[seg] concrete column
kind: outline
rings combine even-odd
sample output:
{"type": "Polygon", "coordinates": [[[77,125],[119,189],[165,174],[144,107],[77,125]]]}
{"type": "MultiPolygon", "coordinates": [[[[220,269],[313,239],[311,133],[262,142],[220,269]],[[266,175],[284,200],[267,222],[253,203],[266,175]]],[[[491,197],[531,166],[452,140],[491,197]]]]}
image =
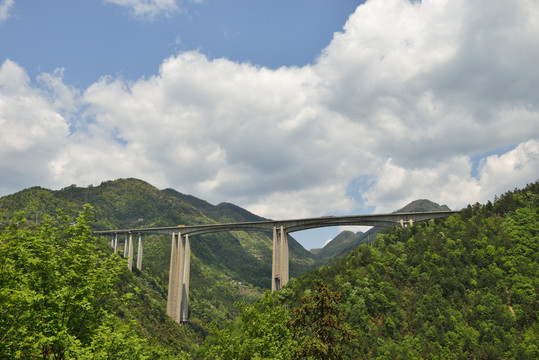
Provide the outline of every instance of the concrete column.
{"type": "Polygon", "coordinates": [[[173,234],[171,256],[171,264],[169,278],[169,287],[167,303],[167,314],[171,317],[179,324],[189,322],[188,313],[189,280],[190,278],[190,246],[188,233],[184,236],[180,233],[173,234]]]}
{"type": "Polygon", "coordinates": [[[284,229],[284,226],[281,226],[280,233],[280,241],[281,245],[280,254],[281,252],[280,259],[280,267],[281,283],[281,287],[285,285],[289,280],[289,256],[288,241],[287,234],[284,229]]]}
{"type": "Polygon", "coordinates": [[[114,237],[114,243],[113,247],[114,249],[114,253],[117,253],[118,251],[118,234],[115,234],[114,237]]]}
{"type": "Polygon", "coordinates": [[[142,266],[143,248],[143,238],[142,234],[139,234],[138,248],[137,255],[137,264],[136,266],[138,270],[142,270],[142,266]]]}
{"type": "Polygon", "coordinates": [[[133,263],[133,252],[134,248],[133,243],[133,234],[131,233],[129,233],[129,240],[128,259],[128,267],[129,271],[132,271],[133,263]]]}
{"type": "Polygon", "coordinates": [[[167,313],[170,317],[174,318],[174,301],[176,290],[177,292],[176,285],[177,259],[176,253],[177,251],[177,247],[176,234],[174,233],[172,234],[171,253],[170,263],[168,292],[167,303],[167,313]]]}
{"type": "Polygon", "coordinates": [[[126,240],[125,238],[124,246],[123,257],[126,258],[127,258],[128,248],[128,235],[126,235],[126,240]]]}
{"type": "Polygon", "coordinates": [[[188,312],[188,299],[189,291],[190,269],[190,248],[189,237],[187,233],[181,240],[182,246],[181,246],[183,254],[183,270],[181,276],[181,291],[179,295],[179,323],[185,323],[189,321],[188,312]]]}
{"type": "Polygon", "coordinates": [[[271,283],[272,291],[280,289],[280,278],[279,274],[280,266],[279,267],[280,261],[280,243],[276,226],[273,229],[273,248],[272,271],[272,276],[271,283]]]}
{"type": "Polygon", "coordinates": [[[273,233],[273,252],[272,275],[272,291],[281,289],[289,280],[289,254],[287,233],[282,225],[279,230],[274,226],[273,233]]]}
{"type": "Polygon", "coordinates": [[[185,262],[183,239],[181,233],[178,234],[177,244],[176,261],[177,265],[175,275],[175,287],[173,296],[174,300],[173,301],[174,305],[172,318],[177,322],[180,323],[181,307],[182,303],[181,303],[183,292],[183,283],[185,266],[184,262],[185,262]]]}

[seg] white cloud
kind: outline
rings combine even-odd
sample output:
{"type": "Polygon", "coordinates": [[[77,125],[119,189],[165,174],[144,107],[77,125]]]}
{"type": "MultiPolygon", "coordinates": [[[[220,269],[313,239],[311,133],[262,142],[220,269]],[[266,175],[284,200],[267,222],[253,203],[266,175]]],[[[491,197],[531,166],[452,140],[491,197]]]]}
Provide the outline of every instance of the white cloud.
{"type": "MultiPolygon", "coordinates": [[[[26,162],[39,148],[39,165],[25,184],[42,184],[44,178],[61,187],[74,183],[82,185],[120,177],[139,177],[161,187],[172,187],[213,202],[230,201],[266,217],[280,218],[363,212],[374,207],[376,212],[393,211],[418,198],[427,198],[454,208],[490,199],[495,195],[538,179],[539,99],[539,72],[534,64],[539,63],[539,3],[529,0],[488,2],[443,1],[370,0],[358,8],[313,66],[281,68],[276,70],[220,59],[210,60],[198,51],[185,52],[164,60],[155,76],[130,81],[106,76],[86,89],[77,90],[63,83],[62,70],[40,76],[37,85],[31,85],[25,71],[9,60],[2,64],[0,96],[0,120],[14,135],[2,145],[2,160],[9,150],[26,162]],[[513,149],[483,159],[474,178],[472,174],[478,154],[491,153],[501,148],[513,149]],[[34,126],[44,135],[35,137],[22,129],[34,126]],[[373,179],[372,185],[351,187],[366,178],[373,179]]],[[[22,170],[4,162],[0,166],[3,174],[22,170]]],[[[114,2],[119,5],[158,4],[147,2],[114,2]]],[[[4,188],[21,188],[14,183],[4,188]]]]}
{"type": "Polygon", "coordinates": [[[168,16],[179,10],[176,0],[104,0],[105,2],[110,3],[128,8],[134,16],[142,18],[151,19],[161,15],[168,16]]]}
{"type": "Polygon", "coordinates": [[[416,199],[427,198],[458,210],[470,204],[492,200],[494,196],[535,181],[539,180],[539,140],[535,139],[522,143],[515,148],[501,155],[493,155],[484,159],[480,166],[478,179],[470,177],[472,165],[468,157],[456,157],[431,168],[404,168],[396,165],[389,158],[379,172],[376,187],[363,194],[366,203],[376,207],[376,212],[388,212],[393,211],[416,199]],[[400,199],[400,204],[395,203],[395,199],[400,199]]]}
{"type": "Polygon", "coordinates": [[[495,7],[482,2],[450,1],[424,1],[420,3],[411,3],[405,0],[370,1],[358,7],[347,23],[342,34],[337,34],[320,59],[317,68],[325,83],[323,99],[333,111],[342,113],[351,120],[365,124],[376,138],[377,153],[385,152],[393,156],[396,162],[413,166],[436,162],[441,158],[478,151],[494,143],[505,146],[539,136],[539,127],[530,128],[530,117],[504,117],[503,112],[532,112],[533,121],[537,121],[539,98],[535,89],[539,74],[535,64],[539,57],[537,7],[532,1],[499,1],[495,7]]]}
{"type": "Polygon", "coordinates": [[[417,199],[429,199],[440,204],[446,204],[452,208],[457,209],[468,203],[475,203],[479,198],[481,190],[478,181],[470,176],[472,165],[468,157],[462,156],[453,158],[434,167],[420,168],[406,168],[396,165],[390,157],[378,171],[376,186],[362,195],[367,205],[374,206],[377,213],[385,213],[394,211],[417,199]]]}
{"type": "Polygon", "coordinates": [[[24,70],[14,62],[7,60],[0,66],[0,178],[0,191],[4,192],[23,187],[37,185],[48,185],[52,184],[48,166],[48,161],[55,158],[61,151],[69,136],[68,122],[46,98],[42,92],[32,87],[29,79],[24,70]]]}
{"type": "Polygon", "coordinates": [[[486,158],[481,164],[479,171],[480,184],[481,192],[479,197],[479,201],[484,202],[488,200],[492,200],[492,194],[501,194],[509,190],[520,187],[524,184],[531,183],[538,180],[539,174],[539,139],[535,139],[519,144],[516,148],[501,155],[493,155],[486,158]]]}
{"type": "Polygon", "coordinates": [[[15,0],[4,0],[3,3],[0,3],[0,22],[7,20],[7,19],[9,16],[9,12],[10,8],[14,5],[15,0]]]}

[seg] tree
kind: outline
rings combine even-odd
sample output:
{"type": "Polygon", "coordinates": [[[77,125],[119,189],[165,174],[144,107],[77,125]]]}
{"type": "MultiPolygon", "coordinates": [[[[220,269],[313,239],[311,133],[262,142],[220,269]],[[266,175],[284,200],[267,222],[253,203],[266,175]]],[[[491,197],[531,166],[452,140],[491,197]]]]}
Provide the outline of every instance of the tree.
{"type": "Polygon", "coordinates": [[[294,309],[295,318],[288,322],[287,326],[293,330],[295,340],[297,341],[298,347],[294,353],[292,358],[301,359],[339,359],[343,358],[343,353],[342,344],[350,342],[351,337],[355,335],[343,321],[346,318],[344,312],[338,307],[338,303],[341,296],[341,292],[331,292],[325,284],[320,283],[314,293],[304,296],[301,300],[303,306],[294,309]]]}
{"type": "Polygon", "coordinates": [[[238,304],[242,312],[240,318],[231,326],[219,331],[215,330],[213,334],[207,341],[210,345],[209,349],[203,348],[205,358],[218,359],[289,359],[297,345],[293,339],[291,330],[286,327],[286,322],[289,318],[289,313],[274,295],[268,291],[255,305],[246,305],[238,304]]]}
{"type": "Polygon", "coordinates": [[[127,332],[115,315],[116,309],[122,302],[116,291],[121,273],[126,271],[125,263],[117,256],[104,253],[102,249],[104,245],[93,237],[87,224],[93,209],[86,205],[73,226],[67,217],[61,216],[57,219],[45,218],[37,228],[29,228],[21,214],[0,234],[0,353],[3,359],[13,359],[17,358],[34,359],[94,358],[98,353],[102,359],[108,350],[100,346],[98,339],[100,334],[119,330],[124,335],[115,334],[125,340],[116,345],[121,348],[134,343],[141,345],[132,353],[133,358],[144,358],[148,352],[145,341],[132,332],[127,332]]]}

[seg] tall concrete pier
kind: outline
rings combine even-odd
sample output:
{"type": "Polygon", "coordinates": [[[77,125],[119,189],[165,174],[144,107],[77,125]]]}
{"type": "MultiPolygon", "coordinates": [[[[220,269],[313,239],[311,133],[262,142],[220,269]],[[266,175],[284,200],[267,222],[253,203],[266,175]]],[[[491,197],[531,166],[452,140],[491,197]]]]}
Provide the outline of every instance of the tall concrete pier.
{"type": "Polygon", "coordinates": [[[188,302],[189,286],[190,264],[190,253],[189,234],[183,235],[180,232],[176,233],[172,233],[171,252],[169,279],[168,297],[167,302],[167,314],[177,322],[182,323],[188,322],[188,302]]]}
{"type": "Polygon", "coordinates": [[[137,262],[136,266],[138,270],[142,270],[142,266],[143,248],[143,238],[142,234],[139,234],[138,248],[137,253],[137,262]]]}
{"type": "Polygon", "coordinates": [[[131,232],[129,235],[128,250],[127,249],[128,264],[128,268],[131,272],[132,271],[133,263],[133,235],[131,232]]]}
{"type": "Polygon", "coordinates": [[[272,291],[279,290],[289,281],[289,260],[288,237],[283,225],[279,228],[275,227],[273,229],[273,249],[272,272],[272,291]]]}

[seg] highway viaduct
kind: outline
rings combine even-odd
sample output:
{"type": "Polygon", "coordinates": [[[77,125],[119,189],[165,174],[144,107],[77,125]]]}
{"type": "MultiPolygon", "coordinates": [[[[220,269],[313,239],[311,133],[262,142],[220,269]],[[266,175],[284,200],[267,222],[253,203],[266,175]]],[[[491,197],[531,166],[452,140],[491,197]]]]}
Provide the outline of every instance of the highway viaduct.
{"type": "Polygon", "coordinates": [[[171,252],[167,307],[167,314],[179,323],[188,323],[188,303],[190,259],[190,237],[198,235],[221,232],[246,231],[273,232],[273,249],[271,291],[280,289],[289,281],[289,272],[288,233],[316,228],[339,226],[354,226],[358,225],[379,227],[406,226],[423,221],[450,216],[457,211],[437,211],[435,212],[412,212],[370,215],[332,216],[299,219],[281,220],[272,220],[218,224],[192,225],[182,226],[94,231],[94,234],[104,236],[112,236],[112,247],[114,252],[118,252],[118,243],[120,234],[125,236],[124,257],[128,258],[128,267],[132,272],[134,247],[133,236],[139,235],[136,267],[142,271],[143,236],[151,234],[164,235],[171,235],[171,252]]]}

